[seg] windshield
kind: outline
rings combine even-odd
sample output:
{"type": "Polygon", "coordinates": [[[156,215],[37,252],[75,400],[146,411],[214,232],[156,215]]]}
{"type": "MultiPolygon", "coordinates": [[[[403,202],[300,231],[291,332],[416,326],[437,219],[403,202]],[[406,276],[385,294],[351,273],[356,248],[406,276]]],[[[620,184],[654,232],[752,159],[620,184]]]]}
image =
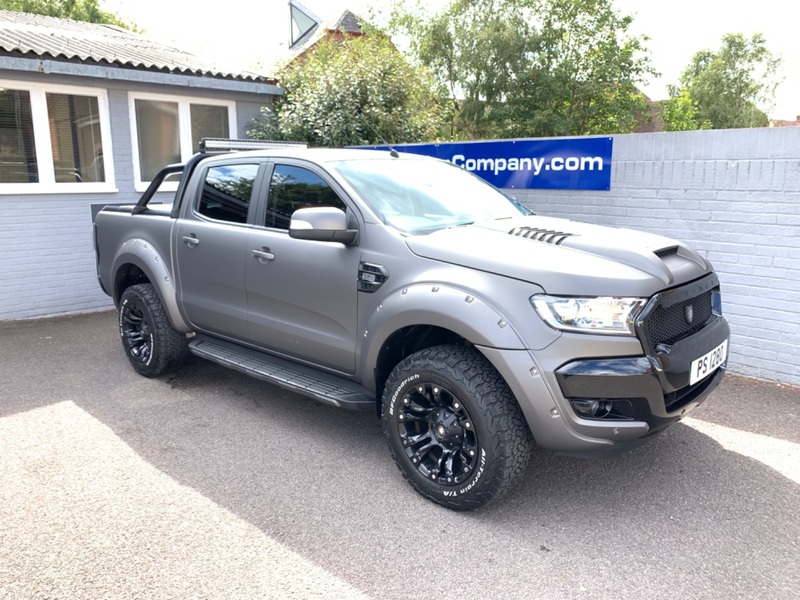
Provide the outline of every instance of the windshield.
{"type": "Polygon", "coordinates": [[[444,161],[387,158],[350,160],[334,163],[334,167],[382,219],[384,223],[409,234],[422,234],[448,227],[470,224],[477,221],[509,218],[531,213],[523,207],[481,179],[462,169],[444,161]]]}

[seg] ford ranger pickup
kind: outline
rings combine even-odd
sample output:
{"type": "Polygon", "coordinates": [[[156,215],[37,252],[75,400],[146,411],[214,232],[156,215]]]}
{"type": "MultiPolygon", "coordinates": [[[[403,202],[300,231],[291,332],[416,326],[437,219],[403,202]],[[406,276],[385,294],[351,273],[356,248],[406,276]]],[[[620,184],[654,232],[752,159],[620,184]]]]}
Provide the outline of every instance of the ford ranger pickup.
{"type": "Polygon", "coordinates": [[[380,418],[392,457],[404,477],[422,496],[451,509],[469,511],[503,495],[524,472],[532,443],[558,453],[584,457],[609,456],[636,447],[701,404],[720,382],[727,366],[729,327],[722,315],[719,278],[705,258],[681,242],[657,235],[538,215],[461,167],[431,158],[378,150],[284,148],[230,152],[200,152],[184,164],[165,166],[135,206],[107,206],[96,215],[94,231],[99,283],[117,306],[122,346],[134,370],[150,378],[179,367],[187,352],[340,408],[373,410],[380,418]],[[181,177],[171,203],[156,203],[157,191],[169,177],[181,177]]]}

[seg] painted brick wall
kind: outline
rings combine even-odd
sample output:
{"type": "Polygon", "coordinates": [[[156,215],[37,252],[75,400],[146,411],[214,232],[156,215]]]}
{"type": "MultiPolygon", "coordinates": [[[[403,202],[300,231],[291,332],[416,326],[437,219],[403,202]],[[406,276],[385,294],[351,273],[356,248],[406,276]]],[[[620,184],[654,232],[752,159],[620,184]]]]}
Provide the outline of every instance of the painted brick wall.
{"type": "Polygon", "coordinates": [[[732,329],[729,369],[733,373],[800,386],[800,367],[795,353],[800,344],[800,128],[761,129],[624,135],[614,137],[611,190],[606,192],[555,192],[540,190],[507,190],[516,198],[540,214],[613,226],[641,229],[677,238],[689,243],[711,261],[719,273],[723,291],[723,307],[732,329]]]}

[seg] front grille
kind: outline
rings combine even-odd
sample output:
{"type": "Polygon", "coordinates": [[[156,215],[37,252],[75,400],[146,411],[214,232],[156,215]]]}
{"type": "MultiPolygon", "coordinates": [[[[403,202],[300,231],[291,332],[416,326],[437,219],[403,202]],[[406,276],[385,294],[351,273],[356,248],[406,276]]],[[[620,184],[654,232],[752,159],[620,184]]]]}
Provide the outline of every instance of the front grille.
{"type": "Polygon", "coordinates": [[[681,339],[702,329],[712,316],[712,290],[705,290],[698,295],[665,307],[659,305],[646,317],[645,326],[651,346],[654,348],[660,344],[670,345],[681,339]],[[692,306],[693,317],[690,323],[687,317],[687,306],[692,306]]]}

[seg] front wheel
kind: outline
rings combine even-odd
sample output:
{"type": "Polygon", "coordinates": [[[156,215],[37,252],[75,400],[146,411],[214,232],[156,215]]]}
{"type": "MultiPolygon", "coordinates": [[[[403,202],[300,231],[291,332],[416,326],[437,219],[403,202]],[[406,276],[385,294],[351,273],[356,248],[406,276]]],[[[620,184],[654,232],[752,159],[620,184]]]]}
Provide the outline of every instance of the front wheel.
{"type": "Polygon", "coordinates": [[[173,329],[161,301],[152,284],[137,284],[126,289],[121,296],[119,308],[119,329],[123,347],[133,368],[140,374],[147,377],[155,377],[180,365],[187,352],[187,343],[185,335],[173,329]]]}
{"type": "Polygon", "coordinates": [[[489,362],[476,351],[460,346],[449,345],[428,348],[411,355],[396,366],[387,381],[382,400],[382,424],[395,462],[405,478],[423,496],[445,507],[457,510],[471,510],[485,505],[503,495],[524,471],[529,457],[531,436],[516,400],[505,382],[489,362]]]}

